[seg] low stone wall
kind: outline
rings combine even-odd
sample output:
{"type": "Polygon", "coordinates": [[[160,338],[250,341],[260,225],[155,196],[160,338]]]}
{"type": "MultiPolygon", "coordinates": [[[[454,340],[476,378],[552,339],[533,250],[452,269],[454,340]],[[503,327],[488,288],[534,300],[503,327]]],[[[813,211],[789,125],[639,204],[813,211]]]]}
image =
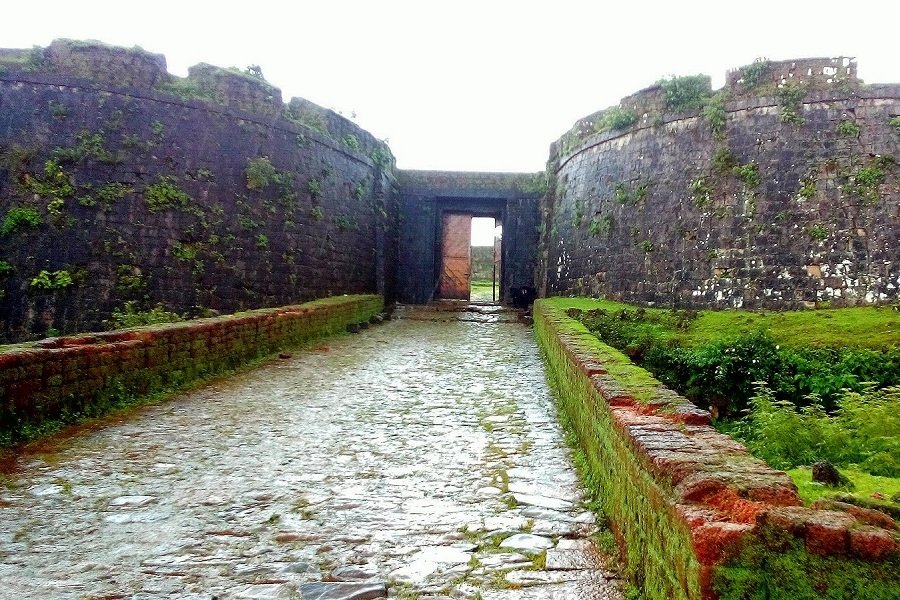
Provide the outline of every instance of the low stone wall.
{"type": "Polygon", "coordinates": [[[622,549],[626,575],[644,589],[646,597],[663,599],[734,598],[900,598],[900,536],[893,520],[882,513],[832,502],[804,508],[791,478],[750,455],[742,445],[711,428],[709,415],[661,384],[619,352],[602,343],[579,322],[565,313],[572,300],[556,298],[537,301],[534,311],[535,330],[548,367],[549,378],[558,395],[562,416],[578,438],[577,458],[587,483],[596,493],[622,549]]]}
{"type": "Polygon", "coordinates": [[[352,295],[324,299],[293,306],[252,311],[221,317],[72,337],[53,338],[39,342],[0,348],[0,437],[21,438],[50,421],[71,422],[81,417],[98,415],[123,402],[165,390],[176,389],[204,377],[220,373],[286,348],[299,347],[315,339],[345,331],[348,324],[366,322],[384,307],[383,297],[374,295],[352,295]]]}

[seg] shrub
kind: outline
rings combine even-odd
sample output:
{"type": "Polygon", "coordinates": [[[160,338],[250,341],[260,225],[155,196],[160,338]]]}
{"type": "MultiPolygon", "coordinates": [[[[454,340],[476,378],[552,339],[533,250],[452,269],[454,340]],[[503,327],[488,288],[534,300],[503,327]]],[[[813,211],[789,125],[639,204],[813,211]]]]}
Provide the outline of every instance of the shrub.
{"type": "Polygon", "coordinates": [[[678,311],[659,313],[635,309],[612,311],[599,309],[584,312],[581,321],[605,342],[621,350],[663,382],[701,406],[716,406],[722,415],[740,416],[754,395],[756,382],[766,382],[778,400],[784,400],[800,406],[809,404],[812,396],[828,411],[835,409],[844,389],[859,392],[866,388],[863,382],[873,382],[879,387],[900,385],[900,348],[894,347],[884,352],[861,348],[783,348],[764,332],[747,333],[731,338],[713,340],[693,347],[683,347],[674,339],[676,331],[687,328],[693,319],[693,313],[678,311]]]}
{"type": "Polygon", "coordinates": [[[632,125],[637,122],[637,117],[634,112],[617,106],[615,106],[606,110],[601,118],[595,127],[595,132],[601,132],[611,130],[623,129],[632,125]]]}
{"type": "Polygon", "coordinates": [[[711,97],[703,109],[703,115],[709,123],[712,132],[718,136],[724,135],[727,119],[726,105],[727,95],[725,92],[719,92],[711,97]]]}
{"type": "Polygon", "coordinates": [[[842,136],[857,137],[860,133],[861,129],[859,125],[853,121],[847,120],[841,120],[837,127],[837,132],[842,136]]]}
{"type": "Polygon", "coordinates": [[[801,114],[801,103],[806,94],[806,90],[797,84],[788,83],[778,88],[776,93],[780,109],[781,116],[781,120],[786,123],[795,124],[800,124],[805,121],[801,114]]]}
{"type": "Polygon", "coordinates": [[[663,91],[665,103],[668,109],[677,112],[703,107],[711,95],[710,77],[704,75],[695,75],[691,76],[683,76],[660,80],[658,83],[663,91]]]}
{"type": "Polygon", "coordinates": [[[71,287],[74,283],[72,276],[68,270],[59,270],[52,273],[46,270],[42,270],[30,281],[30,286],[35,289],[49,291],[71,287]]]}
{"type": "Polygon", "coordinates": [[[157,182],[147,187],[144,194],[147,207],[150,212],[159,212],[165,210],[187,207],[193,199],[177,185],[172,177],[161,176],[157,182]]]}
{"type": "Polygon", "coordinates": [[[771,69],[771,62],[765,58],[756,58],[752,64],[745,66],[741,68],[741,77],[742,83],[745,89],[750,90],[758,86],[764,77],[771,69]]]}
{"type": "Polygon", "coordinates": [[[766,461],[775,468],[786,469],[810,464],[823,459],[840,466],[852,465],[873,475],[892,477],[900,477],[900,387],[889,387],[879,390],[868,387],[860,391],[849,391],[840,395],[834,415],[829,415],[813,396],[807,406],[799,410],[789,402],[777,399],[774,392],[765,385],[760,385],[751,400],[751,410],[735,431],[753,453],[766,461]]]}
{"type": "Polygon", "coordinates": [[[42,222],[41,214],[34,207],[12,207],[6,214],[3,221],[2,226],[0,226],[0,234],[7,235],[24,228],[37,228],[42,222]]]}
{"type": "Polygon", "coordinates": [[[286,176],[272,165],[269,158],[265,156],[263,157],[249,159],[245,168],[246,188],[253,190],[263,190],[271,184],[280,182],[286,176]]]}
{"type": "Polygon", "coordinates": [[[166,311],[161,304],[147,311],[138,311],[136,301],[128,301],[123,305],[122,309],[114,309],[111,318],[108,323],[115,329],[132,327],[164,323],[177,322],[183,320],[181,316],[174,312],[166,311]]]}
{"type": "Polygon", "coordinates": [[[355,135],[351,134],[346,134],[342,137],[342,141],[346,147],[357,152],[360,148],[360,143],[358,139],[355,135]]]}

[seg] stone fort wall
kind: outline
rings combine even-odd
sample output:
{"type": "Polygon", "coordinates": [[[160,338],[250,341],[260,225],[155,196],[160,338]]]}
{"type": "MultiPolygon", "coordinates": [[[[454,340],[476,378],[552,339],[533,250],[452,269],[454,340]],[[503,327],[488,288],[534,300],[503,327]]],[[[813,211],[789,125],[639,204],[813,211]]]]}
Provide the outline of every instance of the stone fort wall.
{"type": "Polygon", "coordinates": [[[856,64],[850,59],[810,59],[777,63],[759,62],[729,73],[726,86],[714,94],[703,76],[660,83],[622,100],[619,105],[582,119],[552,147],[548,173],[552,192],[543,200],[541,250],[537,278],[544,295],[599,294],[626,301],[688,307],[759,307],[786,308],[890,302],[898,298],[900,267],[900,91],[899,85],[864,85],[856,76],[856,64]],[[691,106],[692,98],[712,97],[691,106]]]}
{"type": "Polygon", "coordinates": [[[280,91],[252,73],[203,65],[193,66],[187,79],[168,74],[164,57],[136,49],[113,48],[99,43],[57,40],[47,48],[0,52],[0,342],[33,339],[53,333],[98,330],[111,313],[130,303],[134,310],[149,310],[160,303],[165,310],[197,316],[282,305],[335,294],[376,292],[392,295],[392,238],[396,221],[392,157],[386,146],[345,118],[298,97],[284,104],[280,91]]]}

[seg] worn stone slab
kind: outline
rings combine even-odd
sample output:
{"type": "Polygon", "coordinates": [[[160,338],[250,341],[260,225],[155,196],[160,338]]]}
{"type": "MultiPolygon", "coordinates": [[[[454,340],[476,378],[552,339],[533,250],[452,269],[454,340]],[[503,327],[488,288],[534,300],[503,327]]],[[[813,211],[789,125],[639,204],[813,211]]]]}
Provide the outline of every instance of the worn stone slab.
{"type": "MultiPolygon", "coordinates": [[[[608,579],[597,573],[583,572],[573,572],[574,578],[561,583],[541,584],[533,585],[519,589],[497,590],[486,590],[482,592],[482,600],[622,600],[621,583],[614,579],[608,579]]],[[[556,575],[565,575],[563,572],[556,575]]]]}
{"type": "Polygon", "coordinates": [[[560,511],[543,508],[536,506],[527,506],[521,513],[523,517],[529,518],[537,520],[538,519],[550,521],[569,522],[575,522],[575,516],[561,512],[560,511]]]}
{"type": "Polygon", "coordinates": [[[597,554],[592,550],[586,550],[582,549],[574,550],[568,550],[548,549],[546,559],[546,569],[550,571],[594,569],[599,569],[601,566],[597,554]]]}
{"type": "Polygon", "coordinates": [[[331,577],[341,582],[366,580],[377,576],[377,572],[371,569],[368,569],[353,565],[334,568],[331,573],[331,577]]]}
{"type": "Polygon", "coordinates": [[[299,592],[302,600],[368,600],[387,597],[387,586],[383,583],[358,583],[336,582],[316,582],[299,585],[299,592]]]}
{"type": "Polygon", "coordinates": [[[506,548],[513,549],[528,554],[538,554],[544,550],[554,547],[553,541],[546,537],[530,534],[517,534],[507,538],[501,542],[500,548],[506,548]]]}
{"type": "Polygon", "coordinates": [[[569,510],[573,508],[573,503],[566,500],[539,495],[514,493],[513,497],[519,505],[533,506],[560,511],[569,510]]]}
{"type": "Polygon", "coordinates": [[[566,538],[558,540],[556,548],[558,550],[586,550],[593,549],[594,545],[590,540],[582,538],[566,538]]]}

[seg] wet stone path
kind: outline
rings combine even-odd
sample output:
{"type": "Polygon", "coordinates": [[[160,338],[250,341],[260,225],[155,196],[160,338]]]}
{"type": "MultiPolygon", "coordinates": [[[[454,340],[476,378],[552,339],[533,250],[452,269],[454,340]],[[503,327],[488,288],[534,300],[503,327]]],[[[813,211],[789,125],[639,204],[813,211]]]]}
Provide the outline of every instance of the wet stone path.
{"type": "Polygon", "coordinates": [[[17,456],[15,469],[0,476],[0,598],[128,599],[277,599],[462,598],[490,600],[621,598],[617,579],[602,568],[589,538],[595,529],[593,516],[580,503],[579,487],[564,446],[531,330],[522,324],[398,320],[349,336],[142,410],[123,421],[17,456]]]}

